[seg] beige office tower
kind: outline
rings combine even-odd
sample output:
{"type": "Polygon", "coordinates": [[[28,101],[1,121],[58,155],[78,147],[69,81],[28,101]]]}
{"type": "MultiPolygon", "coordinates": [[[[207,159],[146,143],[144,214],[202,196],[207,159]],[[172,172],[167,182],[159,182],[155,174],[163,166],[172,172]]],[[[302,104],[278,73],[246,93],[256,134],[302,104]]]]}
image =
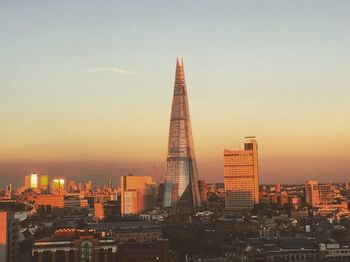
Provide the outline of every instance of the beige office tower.
{"type": "Polygon", "coordinates": [[[320,203],[319,192],[318,180],[308,180],[305,185],[306,199],[306,203],[312,206],[317,205],[320,203]]]}
{"type": "Polygon", "coordinates": [[[155,183],[150,176],[138,176],[128,175],[126,176],[121,176],[121,212],[122,216],[132,215],[136,215],[141,213],[147,210],[154,208],[155,204],[155,183]]]}
{"type": "Polygon", "coordinates": [[[224,173],[225,195],[225,207],[227,210],[238,211],[251,210],[254,206],[254,204],[259,204],[259,178],[258,155],[258,149],[255,137],[245,137],[246,141],[244,145],[244,150],[224,150],[224,173]]]}

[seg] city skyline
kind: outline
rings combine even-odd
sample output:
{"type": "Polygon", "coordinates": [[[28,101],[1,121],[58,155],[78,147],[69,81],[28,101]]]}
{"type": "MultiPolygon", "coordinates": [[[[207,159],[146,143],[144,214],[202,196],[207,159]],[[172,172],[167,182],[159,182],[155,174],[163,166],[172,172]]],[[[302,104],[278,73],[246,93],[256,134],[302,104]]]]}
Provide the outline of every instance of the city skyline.
{"type": "Polygon", "coordinates": [[[106,2],[96,11],[90,1],[70,3],[25,3],[17,1],[12,4],[0,2],[0,15],[4,21],[0,26],[0,32],[5,36],[0,45],[0,88],[2,92],[0,107],[2,122],[0,126],[0,176],[2,189],[9,183],[21,185],[23,176],[34,172],[53,176],[66,176],[76,180],[96,178],[99,183],[110,178],[118,182],[120,174],[151,175],[159,182],[164,180],[168,122],[170,107],[174,57],[181,55],[186,59],[191,101],[192,125],[196,147],[198,170],[200,177],[210,182],[223,181],[222,152],[224,148],[237,148],[244,136],[255,135],[259,140],[260,175],[261,183],[304,183],[305,177],[322,181],[346,181],[349,175],[350,163],[348,154],[350,125],[346,121],[350,111],[348,100],[350,79],[348,75],[350,39],[348,33],[350,3],[340,0],[336,6],[320,0],[317,5],[300,1],[299,4],[254,1],[247,5],[240,1],[217,4],[206,1],[200,6],[186,2],[186,10],[175,4],[143,3],[137,5],[106,2]]]}

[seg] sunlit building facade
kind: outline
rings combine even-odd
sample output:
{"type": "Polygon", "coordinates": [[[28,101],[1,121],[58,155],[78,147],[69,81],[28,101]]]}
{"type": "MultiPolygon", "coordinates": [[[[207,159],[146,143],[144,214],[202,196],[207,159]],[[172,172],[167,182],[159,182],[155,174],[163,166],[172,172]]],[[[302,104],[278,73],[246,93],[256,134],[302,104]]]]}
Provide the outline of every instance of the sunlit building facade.
{"type": "Polygon", "coordinates": [[[129,175],[125,176],[121,176],[121,212],[122,216],[132,215],[136,215],[147,210],[154,208],[155,204],[155,182],[153,182],[152,177],[148,176],[138,176],[129,175]]]}
{"type": "Polygon", "coordinates": [[[172,212],[183,211],[192,211],[201,206],[201,200],[198,183],[198,178],[195,153],[192,135],[187,93],[185,81],[184,70],[182,60],[177,60],[174,88],[170,125],[168,147],[167,166],[165,182],[163,206],[170,209],[172,212]]]}
{"type": "Polygon", "coordinates": [[[46,175],[41,175],[40,178],[40,189],[45,190],[49,189],[48,188],[48,176],[46,175]]]}
{"type": "Polygon", "coordinates": [[[31,188],[33,189],[37,189],[38,187],[38,175],[36,174],[31,174],[31,188]]]}
{"type": "Polygon", "coordinates": [[[246,137],[246,141],[244,145],[244,150],[224,150],[224,176],[225,198],[225,209],[236,211],[251,210],[254,206],[254,204],[259,204],[259,178],[258,155],[257,143],[255,137],[246,137]]]}
{"type": "Polygon", "coordinates": [[[312,206],[318,205],[320,203],[319,192],[318,181],[316,180],[308,180],[305,185],[306,199],[306,203],[312,206]]]}
{"type": "Polygon", "coordinates": [[[24,184],[25,189],[27,189],[31,188],[31,176],[29,175],[27,175],[23,178],[25,179],[24,184]]]}
{"type": "Polygon", "coordinates": [[[26,175],[25,178],[25,188],[27,189],[31,188],[29,189],[37,189],[38,187],[38,175],[34,173],[30,175],[26,175]]]}
{"type": "Polygon", "coordinates": [[[54,180],[53,178],[52,185],[52,192],[55,193],[63,193],[65,188],[65,179],[61,178],[55,178],[54,180]]]}
{"type": "Polygon", "coordinates": [[[15,216],[13,212],[0,211],[0,262],[15,262],[19,261],[19,248],[20,224],[19,220],[15,218],[15,216]]]}

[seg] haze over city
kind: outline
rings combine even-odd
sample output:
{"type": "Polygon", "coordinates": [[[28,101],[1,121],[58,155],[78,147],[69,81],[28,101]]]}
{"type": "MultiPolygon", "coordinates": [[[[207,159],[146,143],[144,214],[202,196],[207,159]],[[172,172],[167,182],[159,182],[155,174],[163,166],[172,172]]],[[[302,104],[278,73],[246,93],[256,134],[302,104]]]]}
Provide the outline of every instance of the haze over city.
{"type": "Polygon", "coordinates": [[[317,1],[317,5],[310,1],[249,1],[196,2],[178,1],[174,2],[154,1],[129,2],[105,1],[96,8],[94,1],[38,1],[29,3],[24,1],[1,1],[0,82],[1,95],[0,112],[1,121],[0,130],[0,187],[10,183],[21,185],[24,175],[34,172],[100,182],[109,179],[119,181],[119,176],[131,173],[138,175],[151,175],[158,181],[164,181],[171,105],[176,57],[181,56],[184,60],[199,178],[214,182],[223,181],[223,149],[242,149],[243,137],[253,135],[257,137],[259,149],[260,183],[304,183],[306,177],[326,181],[346,181],[350,167],[349,113],[350,21],[350,3],[346,1],[317,1]]]}

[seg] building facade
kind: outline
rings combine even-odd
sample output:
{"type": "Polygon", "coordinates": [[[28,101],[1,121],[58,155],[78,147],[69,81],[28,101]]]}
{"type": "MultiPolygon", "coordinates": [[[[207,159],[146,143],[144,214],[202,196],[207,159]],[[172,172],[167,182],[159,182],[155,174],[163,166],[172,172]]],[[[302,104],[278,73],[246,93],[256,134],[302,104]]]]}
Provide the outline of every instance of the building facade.
{"type": "Polygon", "coordinates": [[[65,179],[61,178],[56,178],[52,180],[52,193],[57,194],[64,194],[65,190],[65,179]]]}
{"type": "Polygon", "coordinates": [[[163,206],[174,212],[181,211],[192,211],[201,206],[201,201],[198,183],[198,177],[194,147],[192,135],[191,125],[188,102],[186,86],[185,82],[184,69],[182,60],[177,59],[173,99],[170,124],[168,147],[167,165],[164,192],[163,206]]]}
{"type": "Polygon", "coordinates": [[[319,193],[318,181],[316,180],[308,180],[305,185],[306,199],[306,203],[311,206],[314,206],[320,204],[319,193]]]}
{"type": "Polygon", "coordinates": [[[224,176],[225,198],[225,209],[236,211],[251,210],[254,206],[254,204],[259,204],[259,178],[258,155],[257,143],[255,137],[246,137],[246,141],[244,145],[244,150],[224,150],[224,176]]]}
{"type": "Polygon", "coordinates": [[[121,176],[121,212],[122,216],[133,215],[137,215],[147,210],[154,208],[155,204],[155,183],[150,176],[138,176],[129,175],[125,176],[121,176]]]}
{"type": "Polygon", "coordinates": [[[117,244],[116,240],[110,237],[90,229],[85,230],[71,229],[60,229],[55,231],[52,237],[43,238],[34,242],[32,252],[32,262],[44,262],[49,261],[56,262],[107,262],[116,260],[117,244]]]}
{"type": "Polygon", "coordinates": [[[48,181],[49,183],[48,179],[48,176],[46,175],[41,175],[40,178],[40,189],[43,190],[47,190],[48,188],[48,181]]]}
{"type": "Polygon", "coordinates": [[[19,243],[20,227],[19,220],[15,218],[14,213],[12,212],[1,211],[0,214],[0,262],[19,262],[19,257],[20,249],[19,243]]]}

